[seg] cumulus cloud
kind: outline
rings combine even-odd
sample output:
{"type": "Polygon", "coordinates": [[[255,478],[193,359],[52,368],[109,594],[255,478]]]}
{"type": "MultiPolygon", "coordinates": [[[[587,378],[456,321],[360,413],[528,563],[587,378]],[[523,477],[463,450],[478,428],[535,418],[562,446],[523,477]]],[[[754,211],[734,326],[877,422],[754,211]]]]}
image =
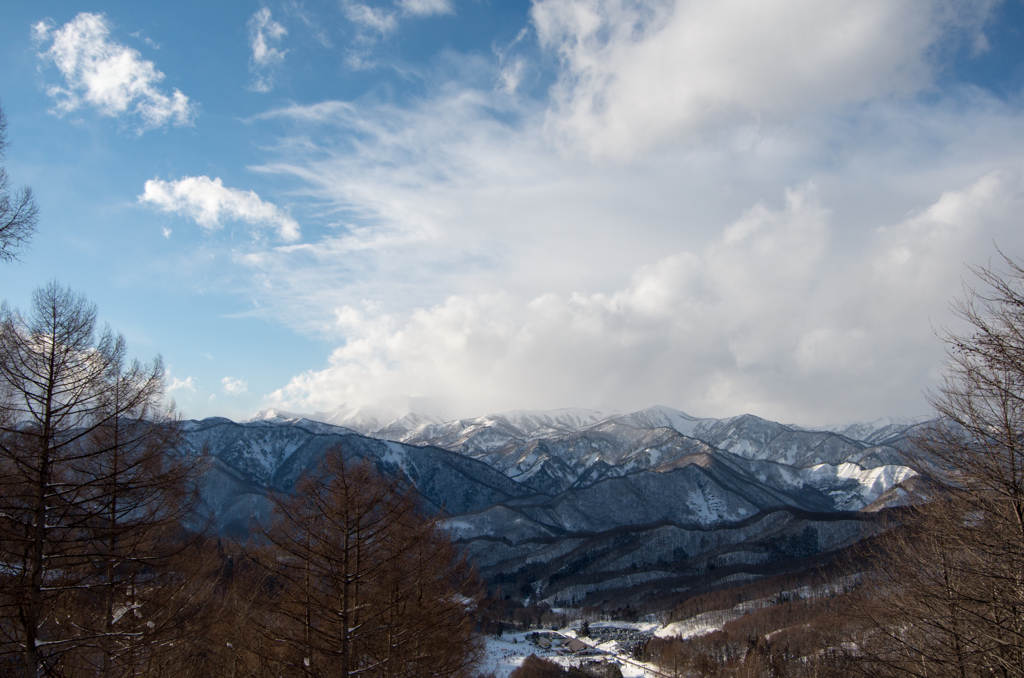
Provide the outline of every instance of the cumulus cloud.
{"type": "Polygon", "coordinates": [[[196,108],[184,94],[175,87],[169,95],[158,87],[165,76],[151,61],[143,59],[139,52],[110,39],[110,26],[103,14],[81,13],[57,30],[44,21],[33,26],[33,37],[41,44],[49,43],[49,48],[39,54],[40,58],[53,62],[64,77],[65,84],[48,87],[48,94],[56,100],[56,111],[61,114],[73,111],[85,104],[95,107],[104,115],[118,117],[127,114],[138,116],[141,120],[140,131],[170,124],[179,126],[191,124],[196,108]]]}
{"type": "MultiPolygon", "coordinates": [[[[722,224],[733,222],[743,206],[758,203],[777,210],[785,187],[801,185],[814,176],[821,202],[833,211],[833,228],[846,245],[833,255],[852,258],[877,224],[898,222],[903,215],[935,199],[946,188],[965,185],[995,167],[1016,163],[1024,152],[1024,123],[1014,108],[984,98],[954,99],[935,107],[922,102],[891,102],[861,107],[855,117],[817,118],[798,126],[738,126],[726,143],[706,142],[635,160],[631,164],[591,163],[578,156],[559,154],[543,142],[542,123],[525,103],[490,92],[452,88],[409,109],[385,104],[330,102],[281,109],[261,116],[295,132],[277,143],[278,158],[254,169],[304,183],[304,192],[337,221],[321,232],[310,224],[306,243],[285,248],[254,248],[235,255],[259,290],[257,315],[271,317],[308,332],[337,333],[329,310],[374,299],[398,317],[453,295],[463,297],[484,290],[502,290],[523,301],[549,292],[565,297],[576,291],[610,291],[624,288],[629,272],[653,261],[651,252],[700,252],[721,235],[722,224]]],[[[980,257],[993,239],[985,236],[980,257]]]]}
{"type": "MultiPolygon", "coordinates": [[[[349,340],[331,354],[328,367],[298,375],[270,399],[291,409],[329,409],[339,403],[373,402],[396,393],[443,396],[454,411],[475,414],[517,407],[602,406],[637,408],[658,402],[680,406],[698,415],[728,415],[746,411],[806,423],[876,416],[883,412],[911,415],[927,412],[920,388],[934,382],[943,351],[931,329],[959,288],[965,256],[983,257],[988,237],[1011,232],[1024,203],[1024,187],[1019,170],[1000,170],[958,190],[947,191],[934,204],[893,225],[875,230],[854,257],[846,256],[829,209],[822,206],[811,184],[790,188],[780,209],[757,204],[728,226],[700,252],[679,252],[636,269],[627,285],[610,293],[541,294],[525,301],[505,292],[455,295],[401,317],[373,305],[339,307],[334,320],[349,340]]],[[[1003,243],[1020,252],[1024,238],[1018,235],[1003,243]]]]}
{"type": "Polygon", "coordinates": [[[791,118],[810,111],[868,101],[878,97],[914,94],[931,84],[936,65],[933,57],[940,42],[952,34],[966,34],[975,42],[984,37],[980,30],[998,0],[845,0],[825,3],[807,0],[537,0],[530,12],[541,45],[559,57],[563,69],[552,92],[555,104],[548,121],[550,131],[561,143],[597,156],[628,157],[660,145],[705,134],[737,121],[791,118]]]}
{"type": "Polygon", "coordinates": [[[273,87],[277,70],[283,63],[287,50],[279,50],[277,47],[287,31],[281,24],[273,20],[270,9],[265,7],[256,12],[250,19],[248,23],[250,46],[252,50],[252,56],[250,60],[250,70],[253,74],[255,79],[251,86],[253,90],[260,92],[269,92],[273,87]]]}
{"type": "Polygon", "coordinates": [[[286,212],[271,203],[263,201],[254,191],[224,187],[220,178],[211,179],[207,176],[184,177],[176,181],[148,180],[145,184],[144,193],[137,198],[140,202],[154,205],[163,211],[181,214],[190,218],[209,231],[222,228],[221,219],[242,221],[255,226],[268,226],[276,229],[279,237],[286,241],[298,240],[300,233],[299,224],[286,212]]]}
{"type": "Polygon", "coordinates": [[[270,400],[287,410],[329,410],[340,403],[365,404],[398,394],[448,399],[446,410],[461,417],[512,407],[597,405],[627,409],[659,402],[708,416],[747,412],[805,424],[928,412],[921,391],[939,375],[943,353],[931,329],[947,321],[947,303],[957,293],[964,263],[985,262],[995,241],[1011,252],[1022,251],[1020,178],[1013,169],[1024,155],[1024,122],[1018,106],[967,88],[940,92],[926,99],[893,97],[801,113],[797,125],[782,118],[725,123],[715,132],[620,164],[557,151],[545,135],[544,103],[450,83],[408,105],[363,101],[291,106],[259,117],[286,131],[267,162],[255,169],[300,185],[332,223],[304,225],[306,242],[286,247],[255,245],[231,252],[245,276],[238,295],[257,303],[249,313],[339,341],[329,363],[298,376],[270,400]]]}
{"type": "Polygon", "coordinates": [[[193,393],[196,392],[196,387],[192,376],[189,376],[184,379],[177,378],[172,376],[170,383],[166,386],[165,391],[169,393],[180,390],[186,390],[193,393]]]}
{"type": "Polygon", "coordinates": [[[248,388],[248,382],[228,376],[226,376],[221,381],[224,393],[231,395],[239,395],[247,392],[248,388]]]}

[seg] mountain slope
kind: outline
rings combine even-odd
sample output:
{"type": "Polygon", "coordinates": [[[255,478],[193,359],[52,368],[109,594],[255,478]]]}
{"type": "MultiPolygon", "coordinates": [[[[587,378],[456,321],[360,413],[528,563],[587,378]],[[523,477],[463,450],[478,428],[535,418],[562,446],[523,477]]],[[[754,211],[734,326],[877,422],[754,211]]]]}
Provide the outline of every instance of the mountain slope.
{"type": "Polygon", "coordinates": [[[186,422],[181,452],[207,457],[207,464],[203,479],[204,510],[222,530],[245,532],[249,518],[266,520],[268,505],[266,494],[272,491],[290,491],[299,475],[314,467],[327,448],[340,444],[351,458],[365,459],[376,465],[381,472],[403,478],[422,495],[428,510],[455,513],[479,510],[500,502],[528,495],[532,492],[483,463],[453,452],[434,447],[418,447],[368,438],[342,428],[316,423],[309,425],[301,420],[286,423],[254,422],[239,424],[219,417],[200,421],[186,422]]]}
{"type": "Polygon", "coordinates": [[[572,603],[633,590],[678,591],[724,577],[754,577],[853,542],[875,528],[878,507],[901,502],[900,485],[913,478],[909,469],[892,463],[910,431],[877,426],[854,431],[864,440],[831,431],[809,431],[746,415],[725,419],[698,419],[669,408],[656,407],[627,415],[592,410],[522,411],[442,423],[412,414],[380,426],[373,439],[343,427],[280,412],[265,412],[256,420],[239,425],[221,418],[187,423],[187,452],[208,455],[205,495],[208,510],[223,529],[241,531],[249,518],[265,519],[268,490],[288,491],[300,473],[313,467],[325,448],[340,443],[349,455],[370,460],[384,473],[398,476],[419,492],[428,511],[443,511],[444,524],[493,584],[511,585],[522,594],[556,603],[572,603]],[[870,443],[881,435],[884,445],[870,443]]]}

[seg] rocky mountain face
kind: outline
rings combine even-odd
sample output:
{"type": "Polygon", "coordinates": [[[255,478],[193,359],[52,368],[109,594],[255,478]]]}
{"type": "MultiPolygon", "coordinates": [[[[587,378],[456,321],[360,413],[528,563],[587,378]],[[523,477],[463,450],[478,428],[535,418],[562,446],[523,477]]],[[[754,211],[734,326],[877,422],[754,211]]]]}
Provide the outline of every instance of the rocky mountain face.
{"type": "Polygon", "coordinates": [[[243,424],[216,418],[186,423],[184,452],[208,457],[203,494],[205,510],[221,530],[241,533],[268,517],[268,491],[289,491],[301,472],[313,467],[326,448],[340,443],[348,455],[369,460],[385,473],[400,476],[417,489],[428,510],[441,513],[454,538],[474,558],[483,576],[496,586],[555,604],[586,604],[640,592],[658,595],[724,580],[751,578],[853,543],[873,528],[876,509],[901,501],[901,489],[915,474],[897,463],[914,425],[883,422],[835,431],[810,431],[746,415],[727,419],[700,419],[660,406],[627,415],[588,410],[522,411],[448,422],[412,415],[388,422],[349,421],[351,428],[270,410],[243,424]]]}

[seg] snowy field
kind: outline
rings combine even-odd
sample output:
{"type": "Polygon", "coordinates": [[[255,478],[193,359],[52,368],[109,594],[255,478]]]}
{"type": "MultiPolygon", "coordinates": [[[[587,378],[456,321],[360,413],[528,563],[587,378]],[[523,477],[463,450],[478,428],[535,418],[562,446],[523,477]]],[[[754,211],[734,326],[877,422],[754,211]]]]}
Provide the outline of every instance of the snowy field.
{"type": "MultiPolygon", "coordinates": [[[[661,674],[652,667],[634,660],[620,649],[615,641],[599,643],[596,638],[581,639],[589,648],[576,654],[552,647],[544,648],[530,639],[536,634],[545,637],[555,645],[577,637],[574,629],[564,629],[560,631],[531,631],[504,635],[500,638],[486,637],[486,656],[481,666],[481,674],[493,673],[498,678],[504,678],[521,665],[524,659],[532,654],[554,661],[566,667],[577,666],[586,661],[614,661],[618,663],[625,678],[660,678],[661,674]]],[[[658,625],[652,624],[632,624],[621,622],[603,624],[598,621],[590,626],[592,634],[604,628],[631,629],[650,632],[658,625]]]]}

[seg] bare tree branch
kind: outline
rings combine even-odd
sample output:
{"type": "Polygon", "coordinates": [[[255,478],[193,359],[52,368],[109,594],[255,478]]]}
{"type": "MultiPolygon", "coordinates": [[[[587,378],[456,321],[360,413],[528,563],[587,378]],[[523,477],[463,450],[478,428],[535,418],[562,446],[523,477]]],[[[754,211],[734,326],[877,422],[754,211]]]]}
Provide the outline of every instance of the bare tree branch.
{"type": "MultiPolygon", "coordinates": [[[[38,218],[38,210],[31,188],[25,187],[12,191],[10,178],[5,168],[0,165],[0,261],[8,262],[18,260],[19,253],[28,245],[36,229],[38,218]]],[[[1,105],[0,108],[0,160],[5,159],[8,142],[6,136],[7,121],[1,105]]]]}

